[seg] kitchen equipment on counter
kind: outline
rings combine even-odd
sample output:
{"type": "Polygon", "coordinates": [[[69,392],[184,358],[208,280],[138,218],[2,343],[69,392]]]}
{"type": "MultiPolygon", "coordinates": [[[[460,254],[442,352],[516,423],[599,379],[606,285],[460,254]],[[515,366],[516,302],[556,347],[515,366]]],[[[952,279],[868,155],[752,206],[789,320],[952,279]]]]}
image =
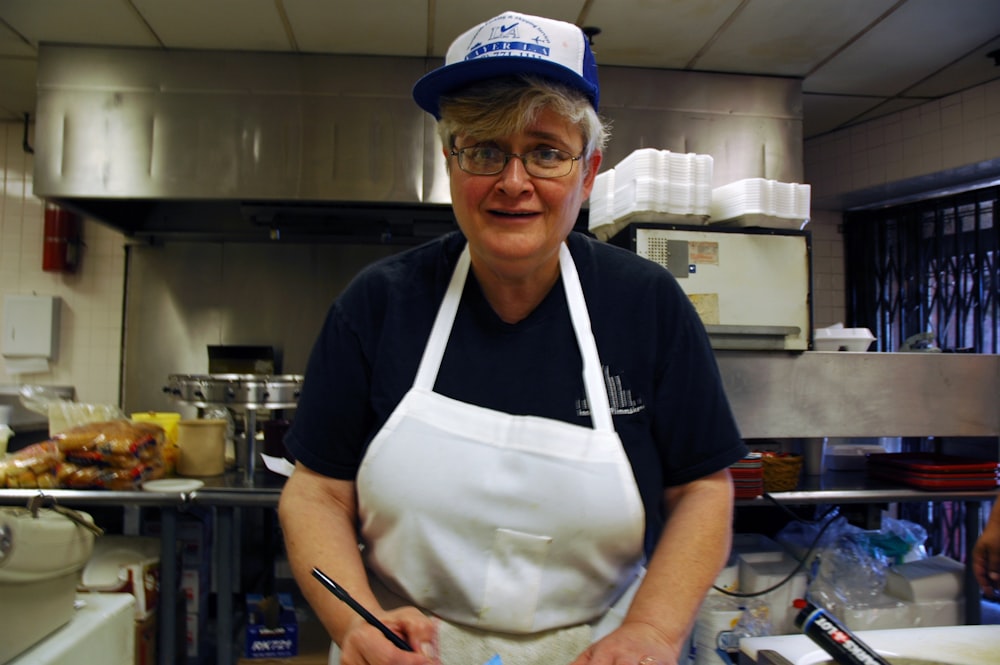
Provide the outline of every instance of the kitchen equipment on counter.
{"type": "Polygon", "coordinates": [[[215,406],[237,407],[252,410],[267,410],[295,408],[304,378],[299,375],[212,374],[198,375],[175,374],[168,377],[168,384],[164,390],[173,398],[200,408],[215,406]]]}
{"type": "Polygon", "coordinates": [[[201,375],[181,374],[171,374],[164,391],[176,400],[201,408],[221,407],[243,414],[243,424],[245,459],[243,465],[243,481],[247,486],[252,484],[258,456],[256,437],[258,411],[270,411],[296,408],[304,377],[300,375],[214,374],[201,375]]]}
{"type": "Polygon", "coordinates": [[[184,476],[218,476],[225,472],[225,450],[228,421],[223,419],[191,419],[178,422],[178,445],[177,474],[184,476]]]}
{"type": "Polygon", "coordinates": [[[808,231],[679,226],[671,224],[631,223],[609,240],[661,265],[672,273],[694,306],[705,327],[713,349],[807,351],[812,337],[811,274],[811,235],[808,231]]]}
{"type": "MultiPolygon", "coordinates": [[[[983,665],[996,662],[1000,647],[1000,631],[996,625],[966,625],[863,631],[856,631],[856,635],[876,651],[892,660],[893,656],[959,665],[983,665]]],[[[758,660],[759,651],[764,650],[775,651],[794,665],[816,665],[830,661],[831,657],[804,635],[785,635],[780,636],[743,638],[740,642],[739,665],[756,665],[765,661],[758,660]]]]}
{"type": "MultiPolygon", "coordinates": [[[[8,507],[0,509],[0,635],[0,663],[5,663],[69,622],[74,616],[74,601],[79,574],[92,553],[95,534],[60,512],[50,509],[31,510],[27,508],[8,507]]],[[[75,512],[83,521],[92,525],[93,520],[90,514],[75,512]]]]}

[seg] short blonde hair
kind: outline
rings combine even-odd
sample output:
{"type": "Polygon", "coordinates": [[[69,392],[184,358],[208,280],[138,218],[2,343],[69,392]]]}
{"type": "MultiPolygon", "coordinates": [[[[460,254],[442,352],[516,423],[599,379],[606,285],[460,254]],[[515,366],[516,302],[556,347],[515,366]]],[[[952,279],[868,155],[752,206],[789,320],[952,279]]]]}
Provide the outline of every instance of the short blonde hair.
{"type": "Polygon", "coordinates": [[[444,146],[453,148],[456,135],[465,134],[474,140],[483,141],[513,134],[522,131],[534,121],[542,110],[550,109],[580,129],[584,142],[583,152],[584,164],[595,151],[603,151],[609,137],[609,126],[599,116],[585,95],[568,87],[547,79],[529,76],[517,76],[492,79],[464,88],[457,93],[441,96],[439,103],[440,113],[438,133],[444,146]]]}

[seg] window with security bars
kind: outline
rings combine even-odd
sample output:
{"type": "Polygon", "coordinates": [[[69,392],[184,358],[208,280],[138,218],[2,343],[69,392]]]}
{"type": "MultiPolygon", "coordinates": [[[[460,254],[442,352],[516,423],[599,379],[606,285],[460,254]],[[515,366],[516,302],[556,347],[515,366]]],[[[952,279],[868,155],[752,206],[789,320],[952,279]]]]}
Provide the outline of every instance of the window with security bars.
{"type": "Polygon", "coordinates": [[[870,328],[877,337],[877,351],[896,351],[930,345],[943,350],[982,353],[999,353],[1000,292],[1000,235],[995,223],[1000,187],[991,187],[940,198],[880,209],[845,213],[844,225],[846,268],[847,314],[850,325],[870,328]]]}
{"type": "MultiPolygon", "coordinates": [[[[844,218],[847,318],[851,326],[870,328],[877,337],[876,351],[916,350],[930,345],[947,352],[1000,353],[1000,264],[1000,236],[996,224],[1000,188],[996,186],[882,209],[848,212],[844,218]]],[[[966,510],[979,509],[978,528],[982,528],[990,503],[933,502],[925,504],[901,504],[899,516],[928,528],[927,550],[965,561],[967,554],[965,546],[966,510]]],[[[906,439],[903,448],[913,450],[933,450],[937,442],[927,439],[906,439]]]]}

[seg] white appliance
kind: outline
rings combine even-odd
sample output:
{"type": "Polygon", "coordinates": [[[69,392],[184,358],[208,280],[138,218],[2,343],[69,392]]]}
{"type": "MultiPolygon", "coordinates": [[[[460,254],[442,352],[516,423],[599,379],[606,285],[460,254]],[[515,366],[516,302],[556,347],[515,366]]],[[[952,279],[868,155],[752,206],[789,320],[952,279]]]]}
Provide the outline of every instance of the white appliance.
{"type": "MultiPolygon", "coordinates": [[[[856,631],[855,636],[882,655],[890,658],[894,656],[937,661],[951,665],[984,665],[998,662],[1000,651],[1000,627],[994,625],[948,626],[868,631],[856,631]]],[[[785,636],[745,638],[740,641],[739,665],[761,665],[775,663],[761,652],[775,652],[793,665],[816,665],[833,659],[806,635],[789,635],[785,636]]]]}
{"type": "Polygon", "coordinates": [[[608,241],[628,249],[663,266],[673,274],[694,305],[706,328],[714,349],[774,350],[808,350],[812,337],[811,275],[811,236],[808,231],[796,230],[702,227],[636,223],[630,225],[608,241]]]}
{"type": "MultiPolygon", "coordinates": [[[[73,619],[74,613],[74,598],[79,575],[93,549],[94,533],[54,510],[42,509],[35,514],[27,508],[0,508],[0,664],[4,663],[73,619]]],[[[85,513],[75,512],[79,519],[93,525],[92,517],[85,513]]]]}

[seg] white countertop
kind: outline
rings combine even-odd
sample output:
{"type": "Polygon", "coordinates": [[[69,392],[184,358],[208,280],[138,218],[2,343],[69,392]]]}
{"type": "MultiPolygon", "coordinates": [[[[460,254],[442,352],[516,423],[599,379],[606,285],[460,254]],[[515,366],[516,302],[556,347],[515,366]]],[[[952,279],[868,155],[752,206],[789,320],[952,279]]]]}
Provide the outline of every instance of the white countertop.
{"type": "Polygon", "coordinates": [[[78,606],[71,621],[10,661],[7,665],[77,665],[95,663],[103,665],[130,665],[134,662],[135,616],[135,598],[130,593],[77,593],[78,606]]]}
{"type": "MultiPolygon", "coordinates": [[[[992,663],[1000,663],[1000,625],[983,625],[979,626],[950,626],[864,631],[856,631],[854,635],[883,655],[939,660],[950,665],[986,665],[992,663]]],[[[818,645],[805,635],[788,635],[769,637],[745,638],[740,641],[741,659],[749,658],[755,663],[758,650],[774,650],[796,665],[813,665],[832,659],[818,645]]]]}

